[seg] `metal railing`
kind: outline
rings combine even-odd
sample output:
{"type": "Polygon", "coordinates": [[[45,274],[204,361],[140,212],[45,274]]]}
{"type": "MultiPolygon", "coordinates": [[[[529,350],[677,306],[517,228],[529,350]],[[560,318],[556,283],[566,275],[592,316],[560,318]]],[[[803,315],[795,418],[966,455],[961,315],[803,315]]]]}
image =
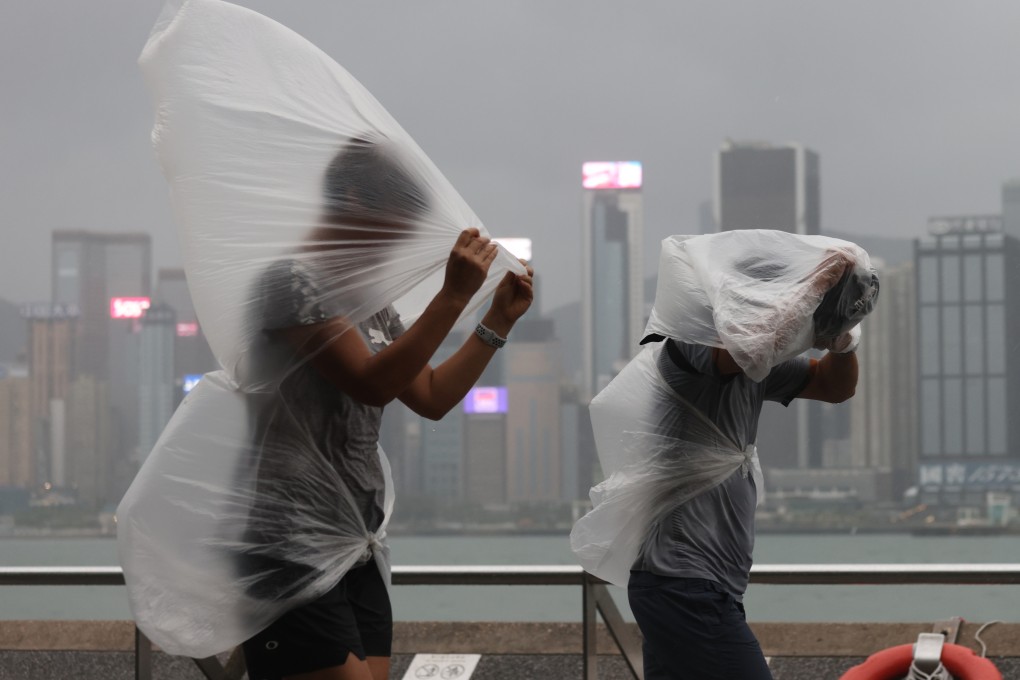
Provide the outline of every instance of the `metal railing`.
{"type": "MultiPolygon", "coordinates": [[[[397,586],[426,585],[464,586],[580,586],[582,590],[582,625],[583,677],[587,680],[596,680],[596,623],[600,615],[635,678],[644,678],[640,643],[627,633],[623,618],[610,595],[605,582],[572,565],[568,566],[398,566],[393,568],[393,584],[397,586]]],[[[795,565],[755,565],[751,572],[751,583],[779,585],[1020,585],[1020,564],[799,564],[795,565]]],[[[125,585],[120,567],[0,567],[0,586],[108,586],[125,585]]],[[[150,680],[152,676],[152,645],[137,627],[135,633],[135,680],[150,680]]],[[[215,657],[194,660],[208,680],[231,680],[236,676],[223,667],[215,657]]],[[[237,665],[228,662],[228,668],[237,669],[237,665]]]]}

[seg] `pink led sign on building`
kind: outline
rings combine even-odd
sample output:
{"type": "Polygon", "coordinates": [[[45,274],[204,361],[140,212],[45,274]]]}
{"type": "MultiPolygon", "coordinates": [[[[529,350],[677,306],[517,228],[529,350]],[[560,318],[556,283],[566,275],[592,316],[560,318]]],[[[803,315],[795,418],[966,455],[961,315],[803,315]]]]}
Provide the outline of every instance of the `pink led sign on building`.
{"type": "Polygon", "coordinates": [[[150,306],[150,298],[146,297],[115,297],[110,299],[110,319],[140,319],[150,306]]]}
{"type": "Polygon", "coordinates": [[[582,186],[587,189],[636,189],[642,187],[642,164],[637,161],[618,161],[616,162],[585,162],[582,167],[582,186]]]}

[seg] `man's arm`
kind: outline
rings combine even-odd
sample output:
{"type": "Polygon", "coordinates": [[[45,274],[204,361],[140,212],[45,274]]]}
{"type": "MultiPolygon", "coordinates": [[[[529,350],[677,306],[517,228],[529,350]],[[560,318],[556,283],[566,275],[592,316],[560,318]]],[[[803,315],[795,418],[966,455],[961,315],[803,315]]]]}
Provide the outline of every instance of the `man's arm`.
{"type": "Polygon", "coordinates": [[[798,394],[796,398],[816,400],[831,403],[840,403],[855,395],[859,369],[856,352],[840,353],[829,352],[817,362],[812,361],[812,376],[803,390],[798,394]]]}

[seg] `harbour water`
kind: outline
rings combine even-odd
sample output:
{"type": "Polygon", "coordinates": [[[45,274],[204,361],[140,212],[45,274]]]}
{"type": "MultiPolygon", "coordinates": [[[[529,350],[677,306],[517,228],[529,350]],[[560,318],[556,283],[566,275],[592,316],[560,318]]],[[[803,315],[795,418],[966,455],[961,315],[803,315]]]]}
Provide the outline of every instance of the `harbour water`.
{"type": "MultiPolygon", "coordinates": [[[[749,619],[760,621],[929,621],[957,615],[972,621],[1020,621],[1020,588],[977,586],[751,586],[745,599],[749,619]]],[[[1010,536],[955,536],[921,537],[906,534],[812,535],[763,534],[757,538],[756,563],[1020,563],[1020,540],[1010,536]]],[[[573,587],[431,587],[410,586],[393,588],[394,615],[400,620],[579,621],[581,613],[581,592],[573,587]]],[[[394,564],[412,565],[533,564],[574,564],[567,536],[512,535],[508,536],[398,536],[390,538],[394,564]]],[[[4,587],[0,589],[0,619],[128,619],[130,614],[123,587],[4,587]]],[[[116,541],[110,538],[0,538],[0,566],[101,566],[118,564],[116,541]]],[[[618,600],[628,617],[623,589],[613,589],[618,600]]]]}

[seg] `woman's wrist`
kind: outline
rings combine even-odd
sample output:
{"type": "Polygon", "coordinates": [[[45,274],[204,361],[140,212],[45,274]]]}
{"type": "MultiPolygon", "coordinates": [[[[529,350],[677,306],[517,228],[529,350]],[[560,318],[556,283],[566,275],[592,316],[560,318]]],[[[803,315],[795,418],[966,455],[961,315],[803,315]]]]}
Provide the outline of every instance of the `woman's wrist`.
{"type": "Polygon", "coordinates": [[[501,337],[506,338],[515,323],[504,315],[498,313],[490,308],[483,318],[481,322],[484,326],[490,329],[501,337]]]}

